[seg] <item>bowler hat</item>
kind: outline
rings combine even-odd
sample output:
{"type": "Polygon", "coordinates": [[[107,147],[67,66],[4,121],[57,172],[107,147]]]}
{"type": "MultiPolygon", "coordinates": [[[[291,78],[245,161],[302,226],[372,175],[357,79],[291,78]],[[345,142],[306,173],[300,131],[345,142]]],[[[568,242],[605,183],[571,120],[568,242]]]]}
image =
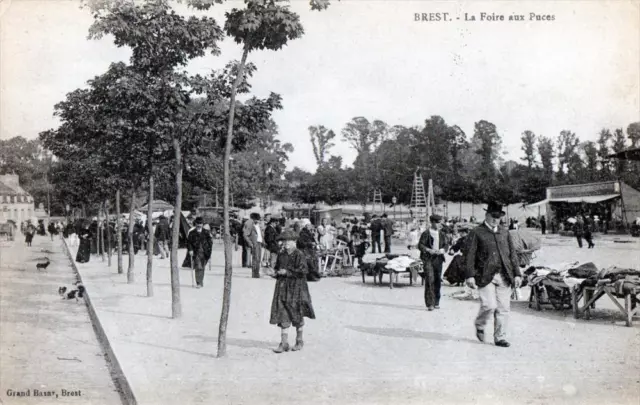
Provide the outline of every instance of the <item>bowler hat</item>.
{"type": "Polygon", "coordinates": [[[492,201],[488,202],[487,207],[485,211],[489,213],[499,213],[502,215],[506,215],[506,213],[503,209],[503,205],[495,201],[492,201]]]}
{"type": "Polygon", "coordinates": [[[197,217],[194,222],[196,225],[203,224],[203,218],[201,217],[197,217]]]}
{"type": "Polygon", "coordinates": [[[431,223],[432,222],[439,222],[443,219],[442,218],[440,215],[434,214],[429,217],[431,223]]]}
{"type": "Polygon", "coordinates": [[[293,240],[294,241],[298,239],[298,235],[293,230],[289,229],[284,229],[280,235],[278,235],[277,240],[285,241],[289,240],[293,240]]]}

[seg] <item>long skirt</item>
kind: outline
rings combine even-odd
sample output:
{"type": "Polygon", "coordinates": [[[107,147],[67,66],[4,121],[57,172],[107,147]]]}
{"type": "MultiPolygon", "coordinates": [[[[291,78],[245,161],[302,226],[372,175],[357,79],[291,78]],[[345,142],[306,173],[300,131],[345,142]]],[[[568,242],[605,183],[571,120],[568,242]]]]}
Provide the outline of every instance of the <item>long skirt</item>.
{"type": "Polygon", "coordinates": [[[89,262],[90,258],[91,250],[91,241],[88,239],[81,239],[78,251],[76,257],[76,262],[80,263],[84,263],[89,262]]]}
{"type": "Polygon", "coordinates": [[[270,324],[279,325],[285,327],[291,324],[295,326],[302,326],[304,323],[304,317],[315,319],[315,313],[312,304],[306,278],[299,278],[283,277],[281,276],[277,279],[271,309],[270,320],[270,324]]]}

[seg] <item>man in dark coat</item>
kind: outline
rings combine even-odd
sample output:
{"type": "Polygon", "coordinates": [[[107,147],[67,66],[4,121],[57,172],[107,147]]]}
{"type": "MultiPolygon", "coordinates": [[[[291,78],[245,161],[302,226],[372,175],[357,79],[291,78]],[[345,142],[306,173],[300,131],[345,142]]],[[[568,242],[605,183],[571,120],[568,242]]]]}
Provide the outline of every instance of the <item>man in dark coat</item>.
{"type": "Polygon", "coordinates": [[[160,215],[158,223],[155,230],[154,236],[157,242],[160,255],[160,259],[164,259],[164,258],[169,256],[168,242],[170,237],[170,228],[168,220],[164,215],[160,215]]]}
{"type": "Polygon", "coordinates": [[[279,249],[277,238],[280,233],[277,228],[278,219],[272,218],[268,223],[265,229],[264,239],[265,241],[264,245],[266,249],[269,253],[269,257],[267,263],[267,267],[272,268],[275,264],[277,257],[279,249]]]}
{"type": "Polygon", "coordinates": [[[466,282],[469,288],[478,288],[481,306],[475,322],[476,336],[480,341],[484,342],[484,329],[490,317],[494,317],[494,341],[496,346],[503,347],[511,346],[506,340],[506,329],[510,307],[511,287],[520,288],[522,277],[517,256],[512,237],[509,231],[499,226],[499,221],[505,214],[500,203],[490,202],[486,210],[485,222],[471,231],[464,249],[465,255],[466,282]]]}
{"type": "Polygon", "coordinates": [[[190,231],[188,235],[188,255],[192,261],[192,265],[195,271],[196,288],[200,288],[203,287],[204,270],[207,263],[211,256],[213,241],[213,239],[209,231],[203,228],[203,219],[199,216],[195,221],[195,228],[190,231]]]}
{"type": "Polygon", "coordinates": [[[377,252],[382,253],[381,242],[380,244],[380,239],[382,228],[382,224],[380,220],[377,215],[373,215],[370,225],[372,250],[372,253],[376,253],[376,246],[377,248],[377,252]]]}
{"type": "Polygon", "coordinates": [[[291,230],[286,229],[278,238],[284,242],[284,248],[278,255],[275,267],[277,279],[271,308],[270,323],[276,325],[281,328],[281,343],[273,352],[280,353],[290,350],[288,339],[288,328],[292,325],[297,328],[296,343],[292,350],[295,351],[303,349],[303,335],[304,317],[315,319],[315,315],[309,291],[306,277],[307,273],[307,261],[303,253],[296,248],[297,235],[291,230]]]}
{"type": "Polygon", "coordinates": [[[305,256],[307,263],[307,281],[318,281],[321,277],[318,268],[317,243],[314,234],[311,229],[313,225],[307,220],[300,225],[304,225],[299,232],[296,246],[305,256]]]}
{"type": "Polygon", "coordinates": [[[444,234],[440,229],[441,216],[435,214],[430,216],[430,228],[423,232],[420,238],[418,245],[425,275],[425,289],[424,294],[425,304],[429,311],[440,308],[439,304],[441,295],[442,267],[445,260],[446,244],[446,238],[444,234]]]}
{"type": "Polygon", "coordinates": [[[540,220],[541,233],[544,235],[545,233],[546,235],[546,225],[547,227],[545,216],[542,216],[540,220]]]}
{"type": "Polygon", "coordinates": [[[393,234],[393,220],[389,219],[386,213],[382,215],[382,226],[384,233],[385,253],[391,253],[391,238],[393,234]]]}

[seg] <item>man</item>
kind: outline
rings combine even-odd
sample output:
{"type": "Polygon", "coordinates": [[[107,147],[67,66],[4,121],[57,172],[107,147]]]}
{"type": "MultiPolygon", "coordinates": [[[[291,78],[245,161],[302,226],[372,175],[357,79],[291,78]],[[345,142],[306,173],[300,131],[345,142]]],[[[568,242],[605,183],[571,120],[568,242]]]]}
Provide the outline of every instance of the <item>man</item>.
{"type": "Polygon", "coordinates": [[[380,236],[382,229],[382,225],[380,220],[377,215],[373,215],[370,226],[372,246],[372,253],[376,254],[376,246],[377,248],[377,252],[382,253],[381,245],[380,240],[380,236]]]}
{"type": "Polygon", "coordinates": [[[245,217],[242,221],[240,230],[238,238],[239,239],[239,243],[242,248],[242,268],[251,268],[251,249],[245,241],[244,235],[245,225],[249,231],[253,227],[253,223],[250,219],[245,217]]]}
{"type": "Polygon", "coordinates": [[[490,317],[494,316],[494,342],[496,346],[503,347],[511,346],[506,339],[506,330],[510,306],[511,286],[520,287],[522,279],[518,260],[511,235],[508,230],[499,227],[499,221],[505,214],[501,205],[495,202],[488,202],[484,223],[473,229],[468,236],[465,251],[465,274],[467,286],[473,289],[477,288],[481,302],[481,306],[475,321],[476,337],[484,343],[486,324],[490,317]]]}
{"type": "Polygon", "coordinates": [[[268,228],[272,218],[272,216],[270,213],[266,213],[263,220],[260,224],[261,236],[262,234],[264,238],[264,242],[262,243],[261,266],[269,268],[271,267],[270,254],[270,250],[267,248],[266,231],[268,228]]]}
{"type": "Polygon", "coordinates": [[[303,349],[303,335],[304,317],[315,319],[315,315],[307,282],[307,260],[304,254],[296,248],[296,241],[298,237],[293,230],[286,229],[278,238],[284,242],[284,248],[278,255],[275,266],[276,274],[276,283],[272,303],[270,317],[270,324],[276,325],[281,328],[281,344],[274,350],[275,354],[290,351],[288,340],[288,328],[292,325],[297,329],[296,344],[291,350],[296,351],[303,349]]]}
{"type": "Polygon", "coordinates": [[[540,220],[540,225],[542,234],[545,235],[546,233],[546,221],[545,216],[542,216],[540,220]]]}
{"type": "Polygon", "coordinates": [[[160,254],[160,259],[164,259],[164,258],[169,256],[168,242],[170,235],[170,227],[166,216],[160,215],[158,224],[155,229],[154,235],[158,245],[158,249],[160,254]]]}
{"type": "Polygon", "coordinates": [[[391,253],[391,238],[393,234],[393,220],[389,219],[386,213],[382,214],[382,226],[384,233],[385,253],[391,253]]]}
{"type": "Polygon", "coordinates": [[[252,261],[251,265],[252,271],[252,278],[260,278],[261,254],[261,246],[263,242],[262,233],[260,227],[260,215],[257,213],[252,213],[243,227],[243,235],[246,247],[250,249],[252,261]]]}
{"type": "Polygon", "coordinates": [[[267,224],[264,235],[266,252],[269,255],[267,259],[267,267],[271,269],[275,264],[277,256],[279,249],[278,242],[277,238],[279,234],[277,227],[278,219],[272,218],[267,224]]]}
{"type": "Polygon", "coordinates": [[[187,238],[188,240],[188,257],[192,260],[191,265],[195,271],[196,287],[198,289],[203,287],[203,282],[205,267],[211,256],[213,241],[210,232],[203,228],[203,220],[201,217],[197,217],[194,222],[195,228],[190,231],[187,238]]]}
{"type": "Polygon", "coordinates": [[[430,216],[430,228],[423,232],[420,238],[418,245],[425,275],[425,289],[424,294],[425,304],[430,312],[441,307],[439,305],[441,294],[442,266],[445,260],[446,244],[446,238],[444,234],[440,229],[441,216],[435,214],[430,216]]]}

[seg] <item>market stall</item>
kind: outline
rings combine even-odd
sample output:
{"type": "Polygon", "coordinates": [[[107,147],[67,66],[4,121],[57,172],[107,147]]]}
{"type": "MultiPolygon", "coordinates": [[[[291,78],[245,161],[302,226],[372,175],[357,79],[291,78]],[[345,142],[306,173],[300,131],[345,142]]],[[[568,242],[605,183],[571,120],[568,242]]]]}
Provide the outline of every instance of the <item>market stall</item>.
{"type": "Polygon", "coordinates": [[[390,288],[393,288],[394,283],[398,282],[400,273],[408,273],[411,286],[417,280],[419,275],[423,274],[423,266],[421,261],[408,255],[389,254],[382,253],[378,254],[366,254],[362,259],[360,266],[363,283],[365,283],[365,276],[372,276],[374,279],[374,284],[382,284],[382,279],[384,274],[389,274],[390,288]]]}
{"type": "Polygon", "coordinates": [[[608,296],[625,318],[626,326],[632,326],[633,317],[639,314],[637,305],[640,300],[640,270],[612,267],[600,270],[592,263],[582,263],[575,262],[557,265],[545,266],[532,266],[525,271],[527,283],[531,288],[529,300],[529,308],[533,307],[538,310],[542,310],[544,305],[551,305],[557,310],[572,309],[574,317],[578,319],[583,313],[588,320],[597,301],[604,296],[608,296]],[[624,301],[624,306],[619,302],[620,298],[624,301]]]}

